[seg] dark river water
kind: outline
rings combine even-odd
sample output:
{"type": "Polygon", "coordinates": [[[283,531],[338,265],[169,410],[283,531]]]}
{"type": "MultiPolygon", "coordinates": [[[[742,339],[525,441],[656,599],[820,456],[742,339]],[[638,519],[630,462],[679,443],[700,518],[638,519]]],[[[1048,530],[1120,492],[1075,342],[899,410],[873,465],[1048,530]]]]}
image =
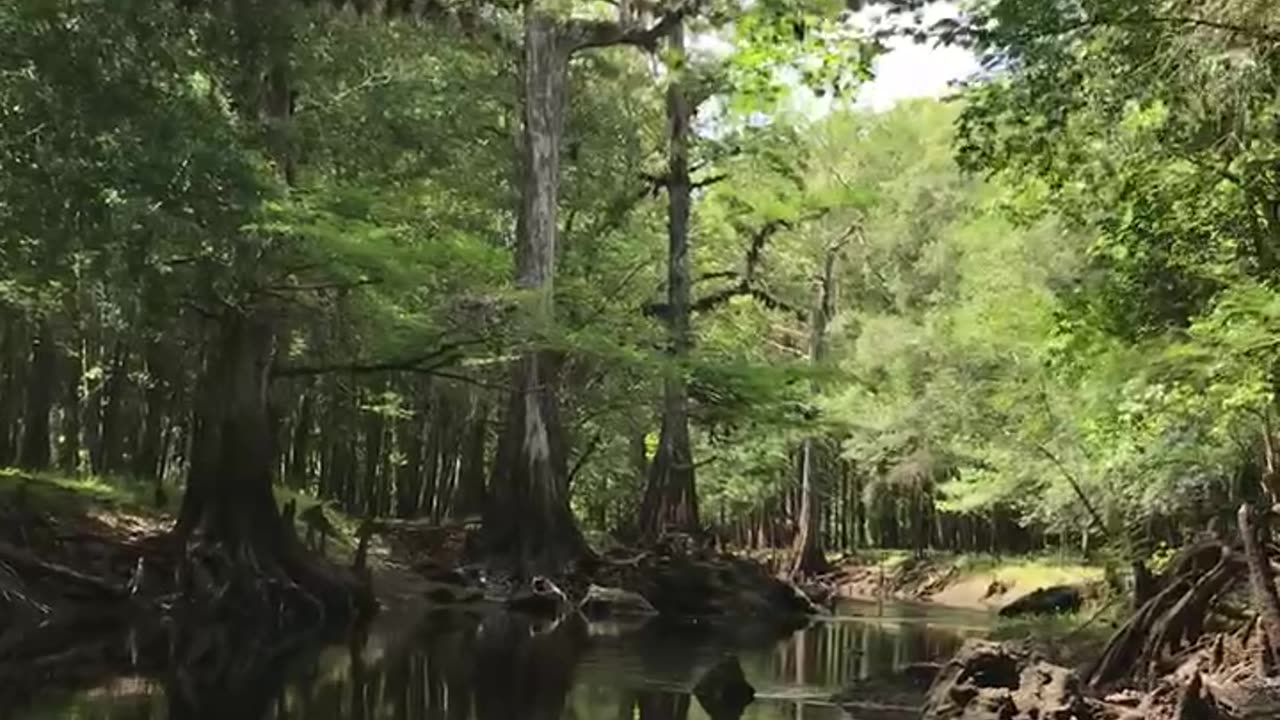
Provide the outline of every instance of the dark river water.
{"type": "Polygon", "coordinates": [[[743,624],[717,628],[645,626],[640,628],[572,621],[552,627],[503,614],[477,615],[402,613],[380,619],[368,633],[353,641],[303,653],[259,667],[223,669],[218,682],[200,682],[183,673],[150,673],[148,678],[125,675],[77,692],[45,692],[16,718],[73,718],[81,720],[152,720],[198,717],[256,720],[260,718],[321,720],[702,720],[709,717],[690,692],[700,674],[728,652],[737,655],[758,696],[742,717],[747,720],[914,719],[917,697],[889,691],[904,665],[948,658],[968,636],[985,635],[990,617],[981,613],[915,605],[847,603],[833,618],[815,621],[805,630],[784,631],[743,624]],[[842,710],[830,701],[833,692],[858,682],[857,703],[842,710]]]}

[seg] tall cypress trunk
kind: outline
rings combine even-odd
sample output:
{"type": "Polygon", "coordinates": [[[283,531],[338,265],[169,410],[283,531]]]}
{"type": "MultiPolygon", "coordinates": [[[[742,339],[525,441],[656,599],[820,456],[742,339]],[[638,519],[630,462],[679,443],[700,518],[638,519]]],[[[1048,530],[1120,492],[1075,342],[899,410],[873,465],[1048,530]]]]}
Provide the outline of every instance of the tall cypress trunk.
{"type": "MultiPolygon", "coordinates": [[[[794,547],[794,560],[791,575],[817,574],[829,570],[829,564],[826,559],[821,526],[823,493],[815,487],[815,475],[821,443],[818,438],[812,436],[805,439],[802,447],[799,519],[794,547]]],[[[818,279],[810,320],[809,358],[811,366],[816,370],[821,364],[825,355],[826,331],[833,313],[834,275],[836,258],[845,240],[841,240],[827,248],[823,258],[822,272],[818,279]]],[[[816,396],[819,389],[815,380],[811,389],[816,396]]]]}
{"type": "Polygon", "coordinates": [[[23,422],[23,431],[18,460],[18,464],[26,470],[47,470],[51,463],[50,413],[53,405],[57,358],[52,327],[46,318],[39,322],[37,334],[32,344],[30,370],[27,377],[26,400],[23,422]]]}
{"type": "Polygon", "coordinates": [[[372,601],[356,580],[343,571],[311,561],[276,506],[272,485],[275,445],[271,430],[268,387],[276,340],[273,320],[261,315],[231,312],[218,319],[216,336],[199,379],[191,461],[177,529],[180,538],[219,548],[237,596],[232,599],[244,610],[246,605],[274,614],[281,613],[282,598],[271,596],[273,586],[281,593],[305,593],[309,600],[293,608],[323,608],[326,615],[346,616],[372,601]],[[276,578],[280,583],[262,583],[262,576],[276,578]]]}
{"type": "MultiPolygon", "coordinates": [[[[198,384],[188,478],[176,531],[179,539],[202,547],[201,564],[224,576],[221,588],[192,588],[205,599],[284,624],[304,618],[313,622],[371,612],[374,603],[368,585],[349,572],[313,559],[302,546],[290,523],[284,522],[273,495],[273,474],[278,443],[269,402],[270,371],[274,360],[279,321],[265,301],[246,293],[243,302],[229,304],[214,320],[215,328],[198,384]]],[[[263,123],[270,153],[286,186],[292,184],[294,166],[289,147],[291,120],[290,54],[294,39],[288,4],[238,0],[231,5],[238,62],[237,106],[246,123],[263,123]]],[[[237,247],[231,265],[245,272],[244,282],[253,283],[253,270],[261,260],[257,245],[247,241],[237,247]]],[[[195,578],[194,560],[183,566],[188,578],[195,578]]]]}
{"type": "MultiPolygon", "coordinates": [[[[487,544],[497,560],[513,567],[522,573],[558,573],[588,551],[569,507],[567,488],[567,452],[557,407],[555,362],[550,352],[531,350],[513,364],[507,412],[497,451],[484,522],[487,544]]],[[[516,284],[528,295],[524,314],[531,330],[544,331],[553,321],[552,297],[556,254],[560,155],[569,49],[563,46],[557,22],[552,14],[531,2],[525,4],[523,61],[521,69],[521,95],[523,108],[521,205],[517,233],[516,284]]]]}
{"type": "Polygon", "coordinates": [[[261,543],[270,548],[279,543],[279,518],[271,488],[272,459],[267,385],[276,340],[269,320],[233,313],[220,320],[215,344],[207,356],[197,392],[196,425],[193,438],[190,468],[179,523],[181,532],[201,531],[235,546],[261,543]]]}
{"type": "Polygon", "coordinates": [[[641,511],[642,532],[649,538],[656,538],[668,529],[695,530],[699,524],[695,479],[689,432],[689,400],[683,367],[690,348],[690,295],[689,226],[692,191],[689,168],[689,132],[692,110],[680,78],[685,54],[683,22],[677,22],[670,31],[667,47],[678,65],[667,90],[667,108],[669,127],[668,166],[666,180],[669,200],[668,221],[668,299],[666,319],[671,366],[664,379],[662,418],[658,446],[651,468],[641,511]]]}

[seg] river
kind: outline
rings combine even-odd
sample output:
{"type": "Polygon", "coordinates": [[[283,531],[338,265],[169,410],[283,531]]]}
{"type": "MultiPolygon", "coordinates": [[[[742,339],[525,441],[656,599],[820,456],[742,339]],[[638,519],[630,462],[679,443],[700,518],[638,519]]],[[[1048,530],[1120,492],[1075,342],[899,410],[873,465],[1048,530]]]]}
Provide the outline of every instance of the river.
{"type": "Polygon", "coordinates": [[[308,720],[703,720],[709,717],[689,693],[700,674],[728,652],[737,656],[758,694],[743,720],[904,720],[917,716],[910,708],[920,697],[882,696],[875,688],[891,686],[899,670],[910,663],[946,660],[968,636],[985,635],[991,619],[984,613],[910,604],[878,605],[848,602],[833,616],[796,631],[772,630],[746,623],[719,628],[650,625],[640,628],[578,623],[538,627],[504,614],[400,613],[379,620],[367,634],[347,643],[311,649],[266,672],[224,673],[218,682],[193,682],[189,673],[172,672],[161,678],[119,677],[73,692],[46,692],[16,717],[26,720],[68,718],[83,720],[176,720],[197,707],[198,716],[245,720],[298,718],[308,720]],[[833,693],[855,680],[871,691],[846,711],[829,701],[833,693]]]}

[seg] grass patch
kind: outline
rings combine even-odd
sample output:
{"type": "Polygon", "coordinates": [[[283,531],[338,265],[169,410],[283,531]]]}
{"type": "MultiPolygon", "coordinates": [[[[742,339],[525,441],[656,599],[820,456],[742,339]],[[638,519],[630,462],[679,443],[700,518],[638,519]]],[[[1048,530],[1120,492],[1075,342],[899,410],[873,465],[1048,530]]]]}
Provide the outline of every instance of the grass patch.
{"type": "Polygon", "coordinates": [[[1014,587],[1033,588],[1084,582],[1099,582],[1104,580],[1105,572],[1102,567],[1086,563],[1082,558],[1063,557],[1055,554],[1022,556],[997,556],[985,554],[961,554],[954,557],[953,564],[963,574],[990,573],[994,579],[1014,587]]]}
{"type": "Polygon", "coordinates": [[[327,547],[332,551],[337,550],[339,555],[343,556],[354,551],[357,543],[355,539],[362,520],[340,510],[331,502],[319,500],[313,496],[294,489],[275,485],[273,492],[278,508],[291,501],[295,503],[295,530],[300,538],[305,538],[308,527],[304,521],[297,519],[307,510],[318,505],[322,506],[325,514],[338,534],[329,538],[327,547]]]}
{"type": "Polygon", "coordinates": [[[33,508],[54,513],[82,511],[90,506],[116,508],[139,514],[160,514],[177,508],[172,492],[167,508],[157,509],[154,504],[154,484],[131,478],[110,478],[92,475],[69,476],[53,472],[31,472],[10,468],[0,468],[0,497],[11,503],[19,493],[25,493],[26,500],[33,508]]]}
{"type": "Polygon", "coordinates": [[[1076,613],[998,619],[992,631],[992,638],[996,640],[1027,641],[1050,661],[1069,667],[1079,667],[1095,660],[1100,656],[1111,636],[1127,617],[1128,606],[1122,597],[1114,596],[1105,601],[1088,605],[1076,613]]]}
{"type": "MultiPolygon", "coordinates": [[[[11,468],[0,468],[0,503],[13,503],[19,493],[25,494],[25,501],[31,509],[52,514],[80,514],[92,509],[111,511],[116,510],[136,515],[157,516],[176,516],[180,508],[182,488],[168,488],[165,508],[155,507],[153,481],[127,477],[107,477],[91,475],[69,476],[55,472],[32,472],[11,468]]],[[[273,491],[279,507],[291,499],[295,502],[298,514],[315,505],[323,504],[326,515],[339,534],[329,538],[329,547],[353,550],[360,521],[307,494],[277,486],[273,491]]],[[[294,524],[300,537],[305,535],[307,526],[300,520],[294,524]]]]}

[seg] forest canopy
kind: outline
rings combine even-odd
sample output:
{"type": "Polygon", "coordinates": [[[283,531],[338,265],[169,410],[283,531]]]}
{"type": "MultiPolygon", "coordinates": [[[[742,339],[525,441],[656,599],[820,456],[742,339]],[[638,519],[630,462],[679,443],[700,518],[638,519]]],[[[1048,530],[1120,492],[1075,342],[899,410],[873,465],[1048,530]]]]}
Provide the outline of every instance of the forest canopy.
{"type": "Polygon", "coordinates": [[[273,557],[292,578],[310,573],[281,533],[273,487],[294,490],[356,517],[482,519],[487,550],[526,571],[558,567],[607,542],[697,530],[741,546],[795,547],[810,554],[866,548],[1111,551],[1138,562],[1275,484],[1276,371],[1280,341],[1276,140],[1280,13],[1263,0],[1215,3],[1212,17],[1181,0],[988,1],[933,25],[911,22],[918,3],[873,3],[885,24],[868,23],[865,11],[819,2],[525,5],[19,0],[0,6],[0,466],[142,479],[181,499],[181,530],[273,557]],[[940,99],[917,99],[875,113],[857,101],[890,32],[971,48],[984,70],[940,99]]]}

